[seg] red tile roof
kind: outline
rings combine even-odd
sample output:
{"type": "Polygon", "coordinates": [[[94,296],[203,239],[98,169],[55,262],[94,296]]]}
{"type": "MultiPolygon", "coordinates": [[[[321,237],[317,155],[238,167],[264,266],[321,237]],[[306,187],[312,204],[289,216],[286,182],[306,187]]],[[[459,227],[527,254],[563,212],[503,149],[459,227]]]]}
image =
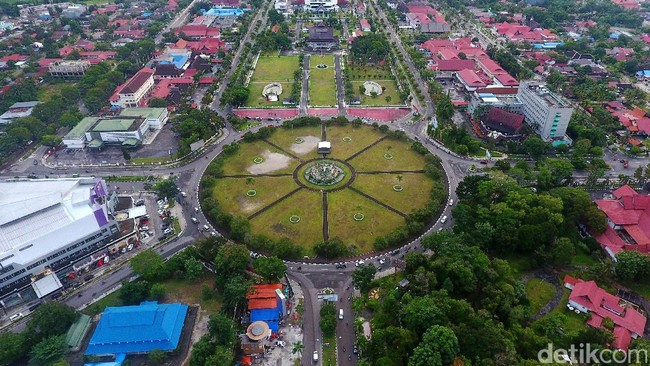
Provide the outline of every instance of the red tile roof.
{"type": "Polygon", "coordinates": [[[504,74],[508,74],[507,73],[502,67],[492,60],[488,58],[479,61],[479,65],[489,74],[493,76],[504,74]]]}
{"type": "Polygon", "coordinates": [[[504,86],[518,86],[519,84],[517,80],[513,77],[507,73],[503,74],[497,75],[494,77],[504,86]]]}
{"type": "Polygon", "coordinates": [[[523,124],[525,116],[515,113],[508,112],[502,109],[494,107],[491,107],[486,117],[483,118],[484,124],[489,128],[503,133],[512,134],[516,134],[523,124]]]}
{"type": "Polygon", "coordinates": [[[488,85],[472,70],[462,70],[458,72],[457,73],[458,77],[462,79],[465,83],[467,85],[471,87],[484,87],[488,85]]]}
{"type": "Polygon", "coordinates": [[[601,288],[593,281],[585,281],[573,278],[565,278],[565,283],[569,283],[573,285],[573,289],[569,297],[570,302],[581,305],[589,311],[591,315],[591,320],[587,322],[588,325],[601,328],[603,318],[608,318],[612,320],[614,324],[614,334],[615,338],[614,345],[617,349],[627,350],[633,333],[640,336],[644,334],[645,326],[647,319],[642,314],[627,303],[622,302],[621,299],[607,292],[601,288]]]}
{"type": "Polygon", "coordinates": [[[474,60],[467,60],[456,59],[452,60],[442,60],[438,61],[436,65],[434,65],[434,70],[443,71],[459,71],[467,69],[468,70],[473,70],[475,64],[474,60]]]}
{"type": "Polygon", "coordinates": [[[275,298],[276,296],[276,289],[282,290],[282,284],[261,284],[259,285],[253,285],[251,291],[246,295],[247,299],[254,299],[275,298]]]}
{"type": "Polygon", "coordinates": [[[132,94],[141,88],[150,77],[152,77],[155,72],[153,69],[147,68],[145,67],[137,72],[134,76],[125,82],[120,89],[118,93],[121,94],[132,94]]]}
{"type": "Polygon", "coordinates": [[[359,22],[362,29],[369,29],[371,28],[369,23],[367,19],[365,18],[361,18],[359,22]]]}

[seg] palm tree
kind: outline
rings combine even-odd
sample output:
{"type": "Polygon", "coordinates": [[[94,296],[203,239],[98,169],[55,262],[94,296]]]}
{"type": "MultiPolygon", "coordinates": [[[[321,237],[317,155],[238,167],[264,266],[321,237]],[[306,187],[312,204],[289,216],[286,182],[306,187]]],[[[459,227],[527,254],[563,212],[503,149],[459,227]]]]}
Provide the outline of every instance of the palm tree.
{"type": "Polygon", "coordinates": [[[302,342],[297,342],[293,344],[292,354],[300,353],[299,354],[301,355],[304,348],[304,346],[302,342]]]}

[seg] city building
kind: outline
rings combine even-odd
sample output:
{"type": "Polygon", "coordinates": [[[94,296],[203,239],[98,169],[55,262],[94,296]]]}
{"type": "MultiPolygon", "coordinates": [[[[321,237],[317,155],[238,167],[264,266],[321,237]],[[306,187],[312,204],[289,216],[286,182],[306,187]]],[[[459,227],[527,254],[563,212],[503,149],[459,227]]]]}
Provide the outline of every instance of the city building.
{"type": "Polygon", "coordinates": [[[490,131],[496,132],[500,135],[512,136],[515,135],[520,135],[525,117],[525,116],[516,113],[512,113],[496,107],[490,107],[488,113],[480,120],[484,127],[490,131]]]}
{"type": "Polygon", "coordinates": [[[275,10],[282,14],[286,16],[293,14],[293,9],[292,4],[290,0],[276,0],[275,4],[274,5],[275,10]]]}
{"type": "Polygon", "coordinates": [[[625,185],[613,191],[613,199],[608,199],[594,200],[597,207],[606,214],[608,224],[605,231],[595,237],[607,254],[614,260],[619,252],[626,250],[635,250],[644,253],[650,253],[650,196],[641,194],[637,192],[628,185],[625,185]]]}
{"type": "Polygon", "coordinates": [[[110,98],[111,105],[122,107],[120,108],[137,107],[141,101],[151,90],[154,86],[154,80],[153,76],[155,71],[145,67],[137,72],[137,73],[123,84],[117,87],[115,93],[110,98]]]}
{"type": "Polygon", "coordinates": [[[567,305],[568,309],[577,313],[586,313],[590,315],[587,325],[597,328],[604,328],[603,320],[610,319],[613,323],[613,332],[614,338],[613,347],[618,350],[628,351],[627,350],[632,340],[644,335],[645,325],[647,320],[645,316],[640,313],[637,306],[609,293],[600,287],[593,281],[586,281],[566,275],[564,279],[564,286],[571,290],[567,305]]]}
{"type": "Polygon", "coordinates": [[[79,77],[83,76],[85,72],[91,65],[89,61],[81,60],[62,60],[51,63],[48,67],[48,70],[51,76],[68,78],[79,77]]]}
{"type": "Polygon", "coordinates": [[[60,276],[67,275],[73,263],[106,247],[119,233],[118,225],[112,216],[117,197],[109,194],[104,180],[92,178],[63,178],[57,179],[23,180],[16,179],[0,181],[0,296],[7,295],[36,283],[41,276],[55,273],[60,276]]]}
{"type": "Polygon", "coordinates": [[[517,96],[523,105],[523,113],[526,117],[526,122],[543,140],[552,142],[555,144],[572,144],[570,138],[565,134],[574,109],[571,107],[557,95],[551,92],[542,84],[536,82],[526,81],[522,81],[519,87],[517,96]]]}
{"type": "Polygon", "coordinates": [[[338,0],[304,0],[304,9],[306,12],[317,13],[325,13],[334,12],[338,11],[338,0]]]}
{"type": "Polygon", "coordinates": [[[72,19],[76,19],[80,17],[87,11],[87,7],[85,5],[75,4],[70,4],[69,6],[61,10],[61,17],[69,18],[72,19]]]}
{"type": "Polygon", "coordinates": [[[179,303],[165,304],[159,304],[155,302],[143,302],[139,305],[115,307],[107,307],[104,311],[86,349],[85,355],[94,355],[98,356],[109,355],[123,355],[148,353],[156,349],[163,351],[173,351],[178,348],[188,311],[188,306],[179,303]]]}
{"type": "Polygon", "coordinates": [[[312,50],[324,50],[329,51],[337,48],[339,42],[338,37],[334,36],[333,28],[328,26],[323,23],[321,23],[309,29],[309,35],[305,41],[306,47],[312,50]]]}
{"type": "Polygon", "coordinates": [[[30,116],[35,106],[39,104],[39,101],[31,101],[29,102],[18,102],[11,105],[7,111],[0,116],[0,125],[9,123],[18,118],[30,116]]]}
{"type": "Polygon", "coordinates": [[[169,114],[166,108],[128,108],[121,111],[118,116],[104,117],[87,117],[83,119],[67,134],[63,137],[63,143],[67,148],[74,149],[82,149],[86,147],[97,149],[103,148],[105,144],[120,144],[126,147],[134,147],[142,144],[144,139],[153,131],[161,129],[168,120],[169,114]]]}

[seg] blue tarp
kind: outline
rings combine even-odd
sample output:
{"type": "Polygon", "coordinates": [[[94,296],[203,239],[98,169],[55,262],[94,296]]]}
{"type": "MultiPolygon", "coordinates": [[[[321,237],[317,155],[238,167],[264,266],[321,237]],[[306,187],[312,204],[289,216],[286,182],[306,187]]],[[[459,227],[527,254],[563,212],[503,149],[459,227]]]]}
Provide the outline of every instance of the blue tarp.
{"type": "Polygon", "coordinates": [[[560,46],[564,45],[564,43],[562,42],[548,42],[544,43],[537,43],[533,45],[534,48],[539,49],[554,49],[560,46]]]}
{"type": "Polygon", "coordinates": [[[86,355],[94,355],[140,353],[147,352],[157,349],[165,351],[170,351],[177,348],[184,322],[187,314],[188,306],[177,303],[173,304],[159,304],[155,302],[144,302],[137,306],[107,307],[104,312],[90,341],[86,350],[86,355]]]}
{"type": "Polygon", "coordinates": [[[245,11],[249,11],[250,9],[231,8],[227,8],[223,7],[225,8],[212,8],[207,11],[201,8],[201,12],[205,15],[228,16],[238,16],[242,15],[245,11]]]}
{"type": "Polygon", "coordinates": [[[650,70],[643,70],[636,72],[636,76],[645,77],[650,77],[650,70]]]}

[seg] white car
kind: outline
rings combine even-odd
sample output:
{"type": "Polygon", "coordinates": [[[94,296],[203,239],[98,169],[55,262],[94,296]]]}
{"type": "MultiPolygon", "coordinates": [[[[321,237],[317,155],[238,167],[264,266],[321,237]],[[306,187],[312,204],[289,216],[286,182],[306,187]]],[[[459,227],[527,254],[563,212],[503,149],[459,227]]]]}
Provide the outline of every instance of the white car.
{"type": "Polygon", "coordinates": [[[444,224],[447,220],[447,216],[443,216],[440,220],[440,222],[444,224]]]}
{"type": "Polygon", "coordinates": [[[9,318],[12,322],[17,320],[23,317],[23,314],[21,313],[17,313],[13,315],[9,318]]]}
{"type": "Polygon", "coordinates": [[[355,266],[358,267],[365,264],[366,263],[362,260],[359,260],[355,262],[355,266]]]}
{"type": "Polygon", "coordinates": [[[382,259],[379,259],[379,263],[382,265],[385,264],[386,260],[384,258],[380,258],[382,259]]]}

